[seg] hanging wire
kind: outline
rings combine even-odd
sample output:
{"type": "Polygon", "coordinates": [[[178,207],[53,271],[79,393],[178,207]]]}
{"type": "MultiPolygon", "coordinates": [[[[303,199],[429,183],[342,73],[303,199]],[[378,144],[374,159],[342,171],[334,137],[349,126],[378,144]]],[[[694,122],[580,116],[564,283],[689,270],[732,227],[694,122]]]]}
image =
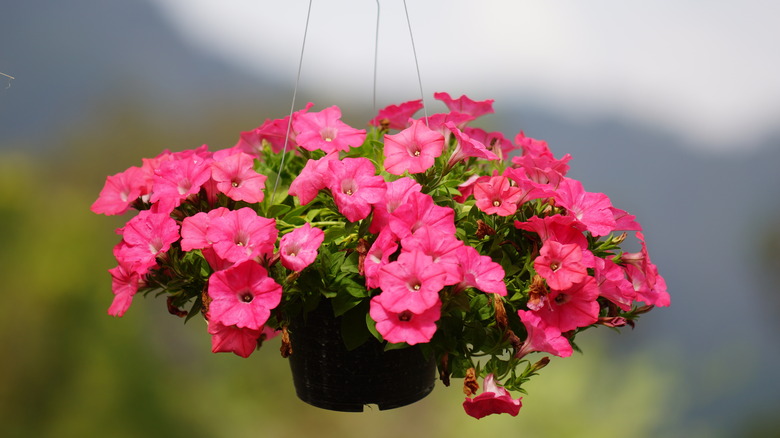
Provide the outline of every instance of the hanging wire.
{"type": "Polygon", "coordinates": [[[425,95],[423,89],[419,65],[418,59],[416,51],[412,29],[407,6],[406,0],[404,0],[403,3],[411,41],[417,74],[418,81],[420,93],[423,105],[424,115],[425,115],[426,125],[429,126],[428,117],[427,107],[425,104],[425,95]]]}
{"type": "Polygon", "coordinates": [[[288,143],[291,131],[291,128],[297,92],[299,86],[305,47],[309,24],[312,5],[312,0],[309,0],[305,27],[301,49],[297,74],[293,94],[285,138],[283,145],[282,155],[271,198],[271,204],[273,205],[281,176],[281,173],[284,166],[288,143]]]}

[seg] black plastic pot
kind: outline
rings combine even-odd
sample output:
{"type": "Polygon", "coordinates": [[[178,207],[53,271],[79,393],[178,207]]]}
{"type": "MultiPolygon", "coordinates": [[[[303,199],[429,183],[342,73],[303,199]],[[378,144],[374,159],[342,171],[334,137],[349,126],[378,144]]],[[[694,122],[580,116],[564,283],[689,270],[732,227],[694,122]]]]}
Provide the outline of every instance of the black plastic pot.
{"type": "Polygon", "coordinates": [[[310,405],[329,410],[351,412],[362,412],[365,405],[374,404],[383,410],[401,407],[419,401],[430,393],[435,385],[436,365],[434,360],[427,360],[417,346],[396,350],[384,351],[384,346],[373,338],[354,350],[348,351],[341,336],[341,319],[334,316],[330,304],[324,300],[319,307],[302,318],[290,322],[290,340],[293,352],[289,358],[296,392],[299,398],[310,405]]]}

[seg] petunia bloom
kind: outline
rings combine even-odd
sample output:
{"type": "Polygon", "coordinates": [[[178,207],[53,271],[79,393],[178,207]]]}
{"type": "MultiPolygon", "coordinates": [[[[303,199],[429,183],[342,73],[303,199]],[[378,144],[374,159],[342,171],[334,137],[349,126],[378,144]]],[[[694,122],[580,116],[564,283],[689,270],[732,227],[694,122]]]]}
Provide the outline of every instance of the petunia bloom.
{"type": "Polygon", "coordinates": [[[447,276],[447,268],[442,265],[434,263],[431,257],[420,252],[411,252],[401,253],[396,261],[386,264],[380,268],[379,277],[379,285],[382,290],[383,300],[383,306],[390,311],[399,312],[408,310],[414,313],[421,313],[433,306],[439,299],[439,291],[444,287],[447,276]]]}
{"type": "Polygon", "coordinates": [[[405,102],[399,105],[390,105],[379,111],[376,117],[368,123],[372,126],[379,127],[383,129],[393,129],[402,130],[410,126],[409,119],[418,111],[423,108],[422,99],[405,102]]]}
{"type": "Polygon", "coordinates": [[[317,256],[318,250],[324,239],[324,232],[320,229],[312,226],[308,222],[301,227],[297,228],[284,236],[280,239],[279,250],[282,265],[286,268],[297,272],[302,270],[306,267],[313,263],[317,256]]]}
{"type": "Polygon", "coordinates": [[[343,214],[349,221],[354,222],[365,218],[370,214],[373,204],[379,203],[383,200],[386,190],[386,184],[383,177],[375,174],[376,170],[370,159],[362,158],[345,158],[341,160],[329,160],[328,164],[331,175],[329,187],[339,212],[343,214]]]}
{"type": "Polygon", "coordinates": [[[473,191],[476,201],[476,205],[479,209],[487,214],[495,214],[499,216],[511,216],[517,211],[518,203],[523,193],[520,188],[511,185],[510,179],[504,176],[494,176],[485,181],[479,181],[474,184],[473,191]]]}
{"type": "Polygon", "coordinates": [[[437,329],[436,322],[441,316],[441,302],[437,300],[433,305],[417,313],[407,309],[396,311],[389,310],[383,303],[386,295],[380,294],[372,299],[370,303],[369,315],[376,323],[376,328],[385,340],[391,343],[397,343],[404,342],[410,345],[429,342],[437,329]]]}
{"type": "Polygon", "coordinates": [[[475,101],[463,95],[457,99],[453,99],[447,92],[438,92],[434,94],[434,98],[443,102],[444,102],[450,111],[462,113],[470,115],[475,118],[479,117],[483,115],[493,113],[493,99],[489,99],[484,101],[475,101]]]}
{"type": "Polygon", "coordinates": [[[252,260],[248,260],[227,269],[215,272],[209,279],[208,294],[211,299],[208,313],[209,319],[227,326],[235,325],[240,328],[261,329],[270,316],[270,311],[280,303],[282,294],[282,287],[267,275],[267,271],[260,265],[252,260]]]}
{"type": "Polygon", "coordinates": [[[501,265],[493,261],[490,256],[481,255],[475,248],[468,245],[465,245],[458,249],[459,268],[462,281],[456,288],[462,290],[468,287],[472,287],[487,293],[495,293],[502,296],[506,296],[507,292],[506,285],[504,281],[505,272],[501,265]]]}
{"type": "Polygon", "coordinates": [[[321,150],[327,153],[338,151],[347,151],[352,147],[360,147],[366,139],[366,131],[353,128],[341,121],[341,111],[336,105],[318,112],[312,112],[301,114],[292,122],[296,132],[296,140],[300,146],[309,151],[321,150]]]}
{"type": "Polygon", "coordinates": [[[548,285],[553,289],[561,290],[569,288],[574,284],[583,281],[588,274],[586,266],[582,263],[583,255],[583,250],[576,244],[565,244],[550,240],[544,243],[540,251],[540,255],[534,260],[534,270],[546,280],[548,285]]]}
{"type": "Polygon", "coordinates": [[[400,175],[407,171],[411,174],[424,172],[434,164],[435,158],[439,157],[443,151],[445,140],[443,135],[427,127],[423,121],[415,120],[409,127],[394,135],[385,135],[384,150],[385,158],[384,162],[385,170],[391,174],[400,175]]]}
{"type": "Polygon", "coordinates": [[[142,169],[138,167],[131,167],[126,170],[115,175],[107,177],[105,184],[99,195],[97,200],[91,205],[91,211],[98,214],[117,215],[125,213],[136,200],[141,196],[146,184],[142,169]]]}
{"type": "Polygon", "coordinates": [[[250,356],[258,347],[258,341],[264,331],[260,329],[240,328],[234,325],[228,326],[213,320],[208,320],[208,333],[212,335],[211,341],[213,353],[224,352],[231,352],[241,357],[246,358],[250,356]]]}
{"type": "Polygon", "coordinates": [[[518,315],[525,327],[528,335],[520,350],[516,353],[515,357],[520,358],[531,352],[546,352],[561,357],[568,357],[572,355],[573,349],[568,339],[562,336],[561,331],[556,327],[549,326],[537,315],[530,311],[518,310],[518,315]]]}
{"type": "Polygon", "coordinates": [[[479,395],[473,398],[466,398],[463,404],[464,409],[468,415],[478,419],[482,418],[488,415],[495,414],[507,413],[513,416],[517,416],[522,405],[521,401],[522,397],[513,399],[506,389],[498,385],[495,381],[494,375],[492,373],[485,376],[483,387],[483,392],[479,395]]]}
{"type": "Polygon", "coordinates": [[[218,190],[233,200],[254,203],[262,202],[264,197],[263,190],[265,187],[266,176],[258,173],[254,170],[254,157],[246,153],[238,151],[211,163],[212,171],[212,177],[216,184],[218,190]]]}
{"type": "Polygon", "coordinates": [[[259,257],[268,257],[272,255],[278,232],[275,226],[275,220],[259,216],[254,210],[248,207],[237,210],[231,210],[211,220],[208,226],[206,237],[208,241],[213,242],[213,247],[218,256],[235,263],[259,257]]]}

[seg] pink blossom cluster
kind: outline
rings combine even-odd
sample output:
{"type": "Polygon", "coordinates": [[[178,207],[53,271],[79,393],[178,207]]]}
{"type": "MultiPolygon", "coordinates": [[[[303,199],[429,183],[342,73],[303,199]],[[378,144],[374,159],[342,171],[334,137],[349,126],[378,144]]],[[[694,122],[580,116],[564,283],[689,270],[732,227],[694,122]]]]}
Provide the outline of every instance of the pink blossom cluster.
{"type": "MultiPolygon", "coordinates": [[[[474,364],[473,356],[489,351],[495,361],[508,351],[512,368],[528,361],[526,355],[539,351],[565,358],[573,353],[572,341],[577,332],[596,325],[623,326],[654,306],[671,305],[665,283],[648,254],[642,229],[634,216],[613,206],[606,194],[586,191],[580,181],[567,177],[571,155],[556,159],[545,142],[518,133],[513,141],[469,124],[493,110],[492,100],[479,101],[434,94],[450,111],[415,118],[423,103],[419,100],[388,106],[369,122],[370,130],[352,128],[341,120],[341,110],[334,106],[313,113],[311,104],[285,118],[267,121],[254,130],[243,132],[234,147],[211,153],[206,146],[182,152],[167,152],[108,178],[91,211],[109,215],[122,214],[132,208],[140,211],[117,231],[123,237],[113,250],[118,265],[110,270],[114,297],[108,313],[122,317],[138,291],[166,290],[171,312],[185,314],[179,307],[193,301],[206,317],[213,350],[248,357],[263,340],[286,327],[288,304],[300,278],[342,277],[353,271],[343,268],[331,273],[318,262],[322,253],[354,255],[359,261],[352,282],[364,287],[371,327],[379,339],[395,344],[432,344],[440,360],[441,376],[449,376],[448,360],[474,364]],[[280,194],[266,194],[267,175],[285,175],[284,169],[270,168],[281,153],[300,171],[280,184],[280,194]],[[497,345],[479,349],[466,334],[479,325],[479,337],[496,332],[497,345]],[[634,253],[621,252],[619,245],[628,234],[633,231],[642,249],[634,253]],[[443,329],[443,320],[461,322],[453,333],[443,329]]],[[[517,415],[521,405],[497,381],[504,378],[514,390],[541,367],[531,365],[517,378],[485,372],[484,392],[463,404],[468,414],[478,418],[501,411],[517,415]]]]}

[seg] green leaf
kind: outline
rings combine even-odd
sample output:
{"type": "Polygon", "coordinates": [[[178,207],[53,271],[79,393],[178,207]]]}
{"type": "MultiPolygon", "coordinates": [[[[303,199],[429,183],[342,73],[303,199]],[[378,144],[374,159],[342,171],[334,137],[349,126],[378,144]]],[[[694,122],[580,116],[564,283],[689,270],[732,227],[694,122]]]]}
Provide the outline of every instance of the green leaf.
{"type": "Polygon", "coordinates": [[[288,212],[293,208],[289,206],[282,204],[277,204],[271,206],[266,213],[268,218],[276,218],[284,216],[288,212]]]}

